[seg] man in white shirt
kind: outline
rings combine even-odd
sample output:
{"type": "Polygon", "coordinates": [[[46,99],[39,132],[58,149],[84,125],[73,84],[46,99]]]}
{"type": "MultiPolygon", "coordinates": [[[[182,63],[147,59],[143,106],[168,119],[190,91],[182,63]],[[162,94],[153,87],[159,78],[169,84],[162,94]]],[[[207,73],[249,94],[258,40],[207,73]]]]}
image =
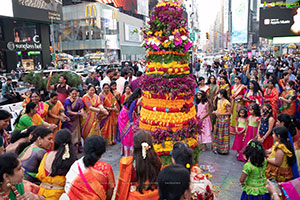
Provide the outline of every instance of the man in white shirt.
{"type": "Polygon", "coordinates": [[[105,78],[101,81],[100,86],[102,91],[104,83],[108,83],[110,86],[111,80],[111,79],[113,76],[113,74],[114,70],[112,69],[108,69],[106,73],[106,74],[105,78]]]}
{"type": "Polygon", "coordinates": [[[128,71],[124,69],[121,71],[121,76],[116,80],[117,86],[117,91],[121,94],[123,94],[125,84],[126,80],[128,77],[128,71]]]}

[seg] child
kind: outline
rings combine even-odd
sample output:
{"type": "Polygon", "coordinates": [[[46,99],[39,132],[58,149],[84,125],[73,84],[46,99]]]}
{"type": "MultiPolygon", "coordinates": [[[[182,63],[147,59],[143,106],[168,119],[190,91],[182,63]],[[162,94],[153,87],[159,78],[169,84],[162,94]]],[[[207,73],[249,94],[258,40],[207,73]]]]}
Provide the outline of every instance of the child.
{"type": "Polygon", "coordinates": [[[247,109],[245,107],[241,107],[239,111],[238,112],[238,116],[236,120],[237,121],[236,125],[235,130],[237,134],[235,135],[235,139],[233,144],[232,149],[233,150],[237,151],[238,155],[237,153],[237,157],[242,149],[243,145],[243,141],[244,135],[247,130],[246,124],[246,120],[248,116],[247,109]]]}
{"type": "Polygon", "coordinates": [[[292,146],[288,135],[289,135],[288,130],[286,127],[280,126],[278,126],[273,129],[273,137],[275,141],[276,141],[272,147],[271,152],[271,153],[267,159],[268,163],[266,171],[266,176],[269,178],[273,178],[278,182],[283,182],[291,180],[293,177],[293,175],[291,167],[295,164],[296,160],[295,153],[292,146]]]}
{"type": "Polygon", "coordinates": [[[267,190],[266,185],[268,184],[266,179],[265,172],[267,164],[267,160],[265,158],[265,152],[260,142],[253,140],[252,139],[246,147],[244,152],[244,156],[245,156],[247,161],[244,165],[242,174],[240,178],[240,183],[242,184],[242,188],[243,192],[240,200],[257,199],[271,200],[270,194],[267,190]]]}
{"type": "Polygon", "coordinates": [[[215,195],[213,189],[212,183],[207,179],[206,175],[202,174],[201,169],[196,165],[193,166],[193,150],[186,144],[181,142],[177,142],[179,143],[174,144],[172,152],[172,160],[173,164],[177,164],[181,165],[189,170],[190,174],[191,185],[190,186],[191,196],[190,200],[196,200],[200,199],[205,200],[211,200],[215,199],[215,195]]]}
{"type": "Polygon", "coordinates": [[[211,120],[209,116],[210,110],[207,96],[205,92],[201,90],[199,90],[196,95],[197,112],[197,116],[200,120],[202,123],[202,134],[199,135],[199,142],[202,144],[204,144],[204,148],[201,150],[206,151],[207,149],[207,148],[206,144],[212,142],[212,138],[211,133],[212,129],[211,120]]]}
{"type": "MultiPolygon", "coordinates": [[[[245,133],[244,131],[243,143],[242,148],[245,148],[250,140],[251,140],[257,136],[258,129],[261,113],[260,114],[260,109],[258,104],[251,104],[249,110],[249,115],[246,122],[247,131],[245,133]]],[[[236,160],[245,161],[243,154],[240,152],[236,160]]]]}

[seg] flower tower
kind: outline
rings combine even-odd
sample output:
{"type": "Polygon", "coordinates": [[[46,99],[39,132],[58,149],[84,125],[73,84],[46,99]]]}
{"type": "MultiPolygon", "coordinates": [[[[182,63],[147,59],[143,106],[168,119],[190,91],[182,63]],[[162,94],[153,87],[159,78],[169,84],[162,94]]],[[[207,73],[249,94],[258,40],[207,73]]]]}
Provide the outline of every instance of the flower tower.
{"type": "Polygon", "coordinates": [[[171,162],[170,153],[175,143],[179,141],[185,142],[194,149],[194,160],[197,161],[199,151],[197,147],[198,143],[198,136],[201,127],[196,118],[196,110],[193,101],[195,90],[197,85],[193,76],[189,74],[189,50],[192,46],[192,42],[189,39],[186,20],[183,15],[183,8],[174,0],[164,0],[156,5],[148,23],[142,30],[144,40],[143,45],[147,52],[147,65],[143,79],[141,82],[141,87],[143,91],[142,108],[140,112],[139,127],[141,129],[148,130],[152,132],[155,150],[160,157],[163,163],[167,164],[171,162]]]}

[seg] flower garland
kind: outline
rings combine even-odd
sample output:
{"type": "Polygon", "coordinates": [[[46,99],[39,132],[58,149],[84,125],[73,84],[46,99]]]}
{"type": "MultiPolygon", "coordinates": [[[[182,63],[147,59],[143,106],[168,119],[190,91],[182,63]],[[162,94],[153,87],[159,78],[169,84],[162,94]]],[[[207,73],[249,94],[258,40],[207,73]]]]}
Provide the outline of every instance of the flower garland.
{"type": "Polygon", "coordinates": [[[189,99],[194,96],[194,92],[196,87],[197,87],[197,84],[193,75],[190,75],[180,78],[167,79],[162,77],[153,77],[144,75],[141,82],[141,86],[142,90],[147,91],[158,94],[162,96],[166,94],[170,94],[171,99],[173,100],[177,97],[176,96],[183,93],[187,95],[183,98],[185,99],[189,99]]]}
{"type": "MultiPolygon", "coordinates": [[[[145,98],[151,99],[152,102],[154,100],[152,99],[167,100],[172,100],[170,94],[165,94],[163,95],[150,93],[149,91],[143,91],[143,97],[146,97],[142,99],[146,99],[145,98]]],[[[187,94],[181,93],[183,94],[178,94],[173,101],[169,104],[173,104],[174,102],[174,100],[187,100],[186,95],[187,94]]],[[[189,99],[193,99],[193,97],[192,97],[189,99]]]]}
{"type": "MultiPolygon", "coordinates": [[[[180,108],[182,108],[184,104],[193,104],[193,98],[191,98],[188,100],[178,99],[171,101],[165,99],[157,98],[148,98],[147,96],[143,96],[142,101],[143,107],[147,106],[154,107],[163,107],[171,109],[179,109],[178,113],[180,110],[180,108]]],[[[163,111],[162,109],[161,111],[163,111]]]]}
{"type": "Polygon", "coordinates": [[[190,73],[189,68],[190,67],[178,68],[169,69],[165,68],[151,68],[147,67],[145,71],[146,75],[160,74],[164,74],[166,73],[175,75],[176,74],[180,75],[185,74],[186,74],[186,75],[190,73]]]}

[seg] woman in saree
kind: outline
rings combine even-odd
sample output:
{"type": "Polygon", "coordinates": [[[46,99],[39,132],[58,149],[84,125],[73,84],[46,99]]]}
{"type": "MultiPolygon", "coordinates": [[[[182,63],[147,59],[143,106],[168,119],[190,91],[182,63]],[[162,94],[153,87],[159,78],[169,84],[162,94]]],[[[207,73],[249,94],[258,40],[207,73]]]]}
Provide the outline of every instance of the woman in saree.
{"type": "Polygon", "coordinates": [[[56,92],[52,92],[50,95],[50,100],[46,101],[45,103],[49,105],[48,114],[48,115],[45,120],[49,123],[52,124],[56,124],[57,126],[57,127],[54,132],[54,138],[56,134],[61,128],[63,122],[71,120],[65,115],[64,110],[65,112],[64,107],[60,101],[58,99],[58,95],[56,92]]]}
{"type": "Polygon", "coordinates": [[[294,81],[289,81],[286,83],[285,92],[284,90],[279,98],[280,102],[281,100],[282,105],[279,110],[280,113],[285,113],[291,115],[295,115],[296,109],[296,94],[295,85],[294,81]]]}
{"type": "Polygon", "coordinates": [[[237,76],[236,76],[234,80],[236,84],[231,87],[231,94],[232,92],[231,98],[232,112],[231,110],[232,115],[231,120],[230,132],[231,134],[235,134],[236,132],[236,122],[237,114],[241,106],[243,106],[243,97],[246,90],[245,86],[241,83],[241,77],[237,76]]]}
{"type": "Polygon", "coordinates": [[[154,200],[158,199],[157,178],[160,171],[162,165],[160,160],[153,147],[152,142],[152,137],[150,133],[143,130],[140,130],[134,134],[133,139],[134,147],[133,156],[126,157],[122,157],[120,161],[120,171],[116,193],[115,200],[154,200]]]}
{"type": "Polygon", "coordinates": [[[20,161],[14,153],[7,153],[0,156],[0,169],[1,167],[0,176],[0,183],[1,181],[0,190],[0,195],[1,193],[0,199],[3,200],[39,200],[44,200],[46,199],[42,196],[38,195],[39,190],[39,186],[38,186],[27,181],[23,180],[24,174],[24,170],[20,161]]]}
{"type": "Polygon", "coordinates": [[[30,141],[19,144],[19,145],[16,151],[22,163],[22,166],[25,170],[25,174],[24,178],[29,181],[33,183],[37,183],[39,182],[37,178],[36,177],[40,163],[41,163],[43,157],[52,146],[53,142],[53,134],[51,130],[46,128],[41,127],[37,127],[33,132],[32,137],[30,141]]]}
{"type": "Polygon", "coordinates": [[[84,150],[84,157],[74,162],[66,176],[65,193],[61,196],[60,200],[71,200],[75,199],[86,200],[110,200],[112,197],[115,184],[114,176],[112,168],[108,163],[99,160],[106,150],[106,143],[105,139],[100,136],[92,135],[91,137],[87,138],[85,143],[84,150]]]}
{"type": "Polygon", "coordinates": [[[111,93],[109,84],[105,83],[104,85],[103,83],[103,90],[99,96],[102,104],[109,114],[100,122],[101,134],[104,139],[106,139],[108,144],[111,145],[115,143],[116,134],[117,130],[117,123],[119,111],[119,106],[116,97],[111,93]]]}
{"type": "Polygon", "coordinates": [[[127,156],[131,156],[133,153],[133,139],[132,139],[134,134],[132,128],[133,124],[136,119],[135,114],[134,114],[138,103],[138,99],[140,98],[142,94],[142,90],[139,88],[137,88],[130,97],[128,97],[124,103],[124,105],[118,117],[118,124],[120,136],[121,144],[121,155],[127,156]]]}
{"type": "Polygon", "coordinates": [[[6,128],[9,126],[12,116],[8,111],[4,110],[0,110],[0,154],[2,154],[2,152],[5,152],[7,147],[9,146],[11,135],[7,133],[6,128]]]}
{"type": "Polygon", "coordinates": [[[41,102],[41,98],[40,95],[38,91],[34,91],[31,95],[30,99],[32,100],[30,101],[36,104],[37,104],[37,114],[41,116],[42,119],[45,119],[48,113],[49,105],[45,103],[42,100],[41,102]]]}
{"type": "Polygon", "coordinates": [[[125,91],[121,98],[120,103],[122,107],[123,105],[123,104],[128,97],[131,96],[132,92],[132,89],[130,85],[128,85],[125,87],[125,91]]]}
{"type": "Polygon", "coordinates": [[[57,125],[48,123],[44,121],[38,113],[37,114],[38,110],[37,104],[31,102],[26,105],[26,107],[25,114],[18,120],[16,122],[15,130],[24,130],[28,128],[33,125],[40,125],[44,127],[46,127],[50,129],[54,129],[58,126],[57,125]]]}
{"type": "Polygon", "coordinates": [[[43,196],[48,200],[58,200],[64,192],[64,188],[66,179],[65,177],[70,168],[77,158],[72,144],[72,139],[70,131],[66,129],[63,129],[58,131],[55,137],[54,142],[54,150],[49,152],[44,155],[42,160],[39,166],[37,175],[36,176],[41,182],[40,186],[39,195],[43,196]]]}
{"type": "Polygon", "coordinates": [[[264,90],[264,104],[270,104],[272,107],[273,118],[275,119],[276,122],[278,111],[278,103],[279,93],[277,89],[275,87],[275,82],[274,82],[271,80],[269,80],[267,84],[267,88],[265,89],[264,90]]]}
{"type": "Polygon", "coordinates": [[[100,112],[104,112],[106,116],[109,113],[106,111],[101,103],[100,98],[95,93],[95,86],[89,84],[87,94],[83,96],[82,100],[85,106],[85,112],[87,113],[87,117],[86,118],[82,118],[82,136],[84,140],[88,137],[92,135],[100,135],[100,123],[97,117],[97,116],[100,112]]]}
{"type": "Polygon", "coordinates": [[[120,92],[117,91],[117,83],[114,81],[113,80],[110,84],[111,91],[113,95],[114,95],[118,102],[120,102],[121,96],[120,92]]]}
{"type": "Polygon", "coordinates": [[[84,118],[88,118],[87,117],[84,111],[84,104],[80,97],[79,96],[78,92],[79,92],[77,88],[71,88],[70,92],[70,96],[64,101],[65,115],[71,120],[63,122],[62,128],[65,128],[69,130],[72,134],[72,143],[76,146],[77,150],[83,152],[79,149],[81,149],[81,135],[80,120],[80,116],[83,116],[84,118]]]}
{"type": "Polygon", "coordinates": [[[256,81],[252,80],[251,80],[249,84],[249,88],[246,92],[243,98],[243,99],[245,103],[245,107],[247,108],[253,103],[255,103],[261,106],[263,101],[263,95],[260,87],[256,81]]]}

